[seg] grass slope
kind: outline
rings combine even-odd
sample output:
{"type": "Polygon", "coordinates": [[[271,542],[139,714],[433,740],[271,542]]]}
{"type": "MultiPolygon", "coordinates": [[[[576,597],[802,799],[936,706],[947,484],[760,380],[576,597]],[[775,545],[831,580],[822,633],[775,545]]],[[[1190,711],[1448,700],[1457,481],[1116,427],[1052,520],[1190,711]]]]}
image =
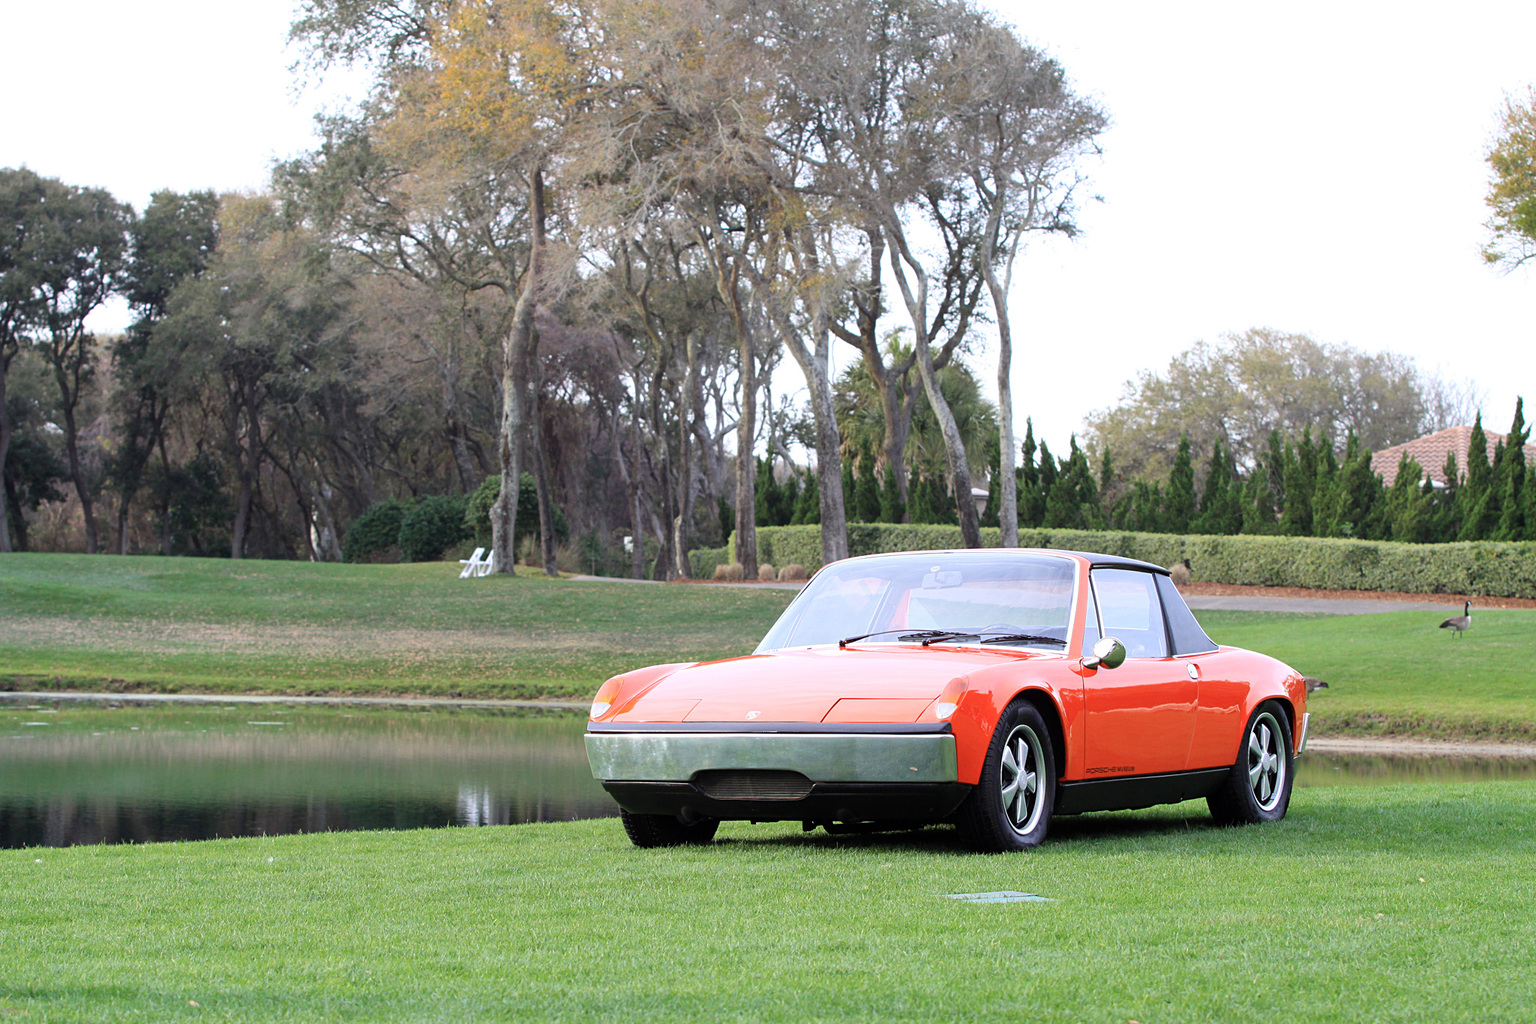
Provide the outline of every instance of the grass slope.
{"type": "Polygon", "coordinates": [[[705,660],[748,653],[793,595],[785,591],[554,581],[532,576],[459,579],[453,564],[343,565],[288,562],[9,554],[0,559],[0,688],[127,689],[175,691],[587,698],[608,675],[653,662],[705,660]]]}
{"type": "Polygon", "coordinates": [[[1331,685],[1311,695],[1312,725],[1319,735],[1376,733],[1529,742],[1536,739],[1536,684],[1530,667],[1536,659],[1536,611],[1488,610],[1474,612],[1474,626],[1459,638],[1437,625],[1446,616],[1438,612],[1410,611],[1362,615],[1317,615],[1208,611],[1197,615],[1212,637],[1222,643],[1261,650],[1331,685]]]}
{"type": "MultiPolygon", "coordinates": [[[[793,595],[781,590],[554,581],[532,576],[459,580],[451,563],[363,566],[280,562],[10,554],[0,559],[0,689],[152,690],[255,693],[587,698],[608,675],[655,662],[704,660],[748,653],[793,595]]],[[[1460,638],[1437,628],[1440,613],[1412,611],[1353,616],[1207,611],[1198,616],[1217,641],[1263,651],[1331,684],[1310,701],[1317,734],[1374,733],[1532,741],[1536,736],[1536,690],[1529,667],[1536,659],[1536,611],[1476,611],[1474,627],[1460,638]]]]}
{"type": "Polygon", "coordinates": [[[1201,805],[1058,821],[1047,846],[1028,854],[988,857],[956,853],[945,832],[837,839],[787,826],[725,825],[715,846],[691,850],[636,851],[613,820],[550,825],[0,852],[7,893],[0,903],[0,1018],[35,1021],[226,1020],[1007,1021],[1527,1021],[1536,998],[1528,951],[1536,945],[1536,782],[1467,785],[1299,789],[1284,823],[1239,829],[1215,829],[1201,805]],[[1012,889],[1042,894],[1056,902],[972,906],[942,895],[1012,889]]]}

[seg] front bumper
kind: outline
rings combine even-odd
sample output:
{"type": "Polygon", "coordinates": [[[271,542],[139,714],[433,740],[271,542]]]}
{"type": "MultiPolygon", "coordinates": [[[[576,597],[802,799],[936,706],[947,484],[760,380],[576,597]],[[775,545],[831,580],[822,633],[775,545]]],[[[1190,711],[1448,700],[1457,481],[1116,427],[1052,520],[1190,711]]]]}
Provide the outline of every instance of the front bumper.
{"type": "Polygon", "coordinates": [[[829,725],[800,723],[592,724],[584,739],[593,774],[625,810],[637,813],[744,820],[863,821],[893,819],[935,820],[947,816],[972,788],[958,782],[955,740],[946,723],[911,725],[829,725]]]}

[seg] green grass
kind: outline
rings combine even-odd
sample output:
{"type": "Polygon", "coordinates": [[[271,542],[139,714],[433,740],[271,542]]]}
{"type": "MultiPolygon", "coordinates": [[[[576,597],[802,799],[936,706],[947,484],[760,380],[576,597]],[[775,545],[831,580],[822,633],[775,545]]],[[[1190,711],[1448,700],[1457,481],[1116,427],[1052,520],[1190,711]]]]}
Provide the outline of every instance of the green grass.
{"type": "Polygon", "coordinates": [[[287,562],[9,554],[0,559],[0,687],[315,694],[408,694],[477,697],[589,697],[604,678],[645,663],[712,659],[748,653],[793,595],[785,591],[557,581],[531,576],[460,580],[454,564],[340,565],[287,562]]]}
{"type": "Polygon", "coordinates": [[[1288,819],[1272,826],[1216,829],[1200,805],[1060,820],[1045,847],[1027,854],[986,857],[955,852],[945,831],[838,839],[792,827],[727,824],[711,848],[636,851],[613,820],[478,829],[315,835],[216,842],[0,851],[6,896],[0,902],[0,1018],[34,1021],[225,1020],[1002,1021],[1527,1021],[1536,998],[1528,951],[1536,945],[1536,783],[1298,789],[1288,819]],[[942,894],[1013,889],[1050,896],[1052,903],[965,905],[942,894]]]}
{"type": "Polygon", "coordinates": [[[1313,729],[1320,735],[1381,734],[1536,742],[1536,610],[1478,610],[1472,628],[1459,638],[1437,625],[1446,615],[1428,610],[1359,615],[1329,615],[1204,611],[1197,616],[1213,638],[1223,643],[1260,650],[1331,684],[1309,698],[1313,729]]]}
{"type": "MultiPolygon", "coordinates": [[[[532,576],[459,580],[453,564],[359,566],[280,562],[10,554],[0,560],[0,689],[136,690],[364,695],[403,694],[470,697],[588,698],[605,677],[649,663],[711,659],[748,653],[792,596],[789,591],[558,581],[532,576]]],[[[1263,651],[1331,684],[1309,702],[1318,735],[1360,733],[1536,741],[1536,611],[1477,611],[1474,627],[1460,638],[1437,628],[1440,613],[1411,611],[1355,616],[1208,611],[1198,615],[1216,640],[1263,651]]]]}

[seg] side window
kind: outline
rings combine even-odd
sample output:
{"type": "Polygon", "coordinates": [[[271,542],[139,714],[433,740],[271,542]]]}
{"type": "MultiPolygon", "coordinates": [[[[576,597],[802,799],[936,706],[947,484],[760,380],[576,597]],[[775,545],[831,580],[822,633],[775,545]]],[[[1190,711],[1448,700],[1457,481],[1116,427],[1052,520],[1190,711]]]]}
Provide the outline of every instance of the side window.
{"type": "Polygon", "coordinates": [[[1174,647],[1175,654],[1180,655],[1209,653],[1217,650],[1217,646],[1204,631],[1173,584],[1169,577],[1158,575],[1157,582],[1174,647]]]}
{"type": "Polygon", "coordinates": [[[1156,577],[1153,573],[1125,569],[1101,568],[1090,572],[1104,635],[1119,638],[1126,647],[1129,658],[1161,658],[1169,656],[1160,599],[1157,592],[1156,577]]]}

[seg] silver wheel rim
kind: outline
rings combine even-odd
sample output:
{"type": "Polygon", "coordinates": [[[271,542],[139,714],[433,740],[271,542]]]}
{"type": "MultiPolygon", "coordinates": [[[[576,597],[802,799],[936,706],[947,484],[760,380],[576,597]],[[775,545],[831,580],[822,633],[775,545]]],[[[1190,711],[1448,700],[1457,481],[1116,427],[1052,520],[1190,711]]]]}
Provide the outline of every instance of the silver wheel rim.
{"type": "Polygon", "coordinates": [[[1249,787],[1259,808],[1267,812],[1272,810],[1280,803],[1286,779],[1287,764],[1283,747],[1283,734],[1278,721],[1273,714],[1267,712],[1256,718],[1249,732],[1247,745],[1249,787]]]}
{"type": "Polygon", "coordinates": [[[1042,791],[1043,776],[1041,762],[1041,744],[1035,731],[1027,725],[1017,725],[1010,733],[1003,747],[1000,768],[1000,800],[1003,813],[1011,828],[1020,835],[1027,835],[1037,826],[1043,806],[1042,791]]]}

